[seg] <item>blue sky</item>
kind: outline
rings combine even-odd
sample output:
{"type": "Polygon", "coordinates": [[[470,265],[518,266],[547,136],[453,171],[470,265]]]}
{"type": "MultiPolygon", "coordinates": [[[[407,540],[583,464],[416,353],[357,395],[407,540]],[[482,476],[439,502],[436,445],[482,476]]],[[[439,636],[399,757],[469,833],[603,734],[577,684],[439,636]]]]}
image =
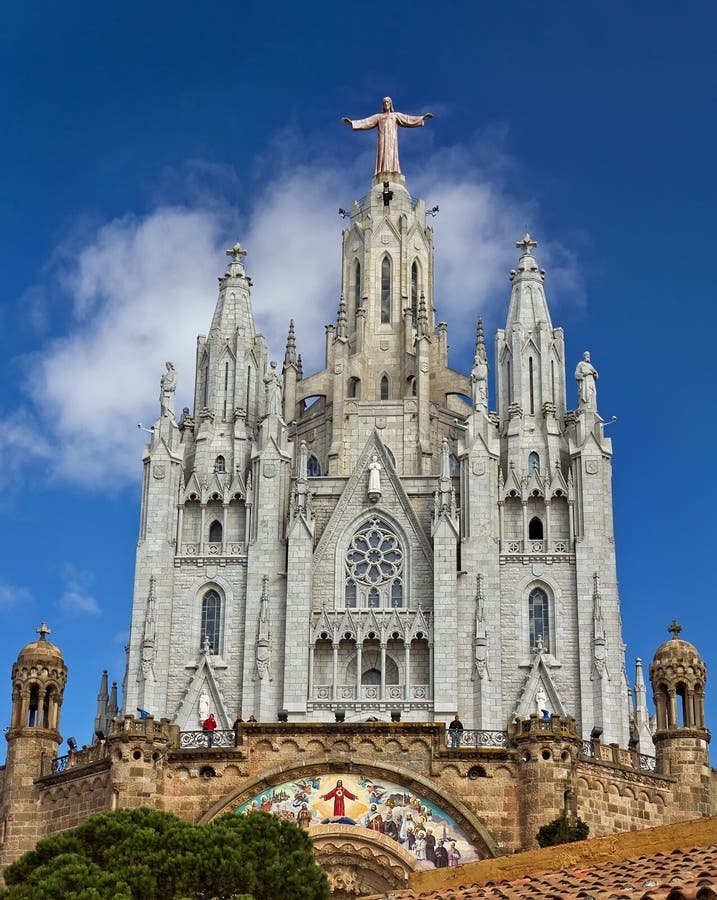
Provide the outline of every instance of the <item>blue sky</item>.
{"type": "MultiPolygon", "coordinates": [[[[716,327],[709,259],[715,254],[714,4],[514,2],[313,4],[143,3],[57,3],[5,4],[0,35],[0,248],[3,276],[0,288],[0,527],[2,532],[0,672],[8,678],[0,695],[0,723],[9,723],[10,665],[44,618],[70,669],[61,732],[89,741],[101,669],[121,683],[130,611],[143,436],[135,426],[156,416],[159,378],[166,358],[178,365],[178,407],[189,404],[195,336],[208,328],[226,248],[238,239],[248,247],[258,326],[279,358],[289,316],[294,315],[306,372],[321,362],[324,323],[335,317],[342,223],[335,210],[367,192],[373,163],[374,136],[351,132],[339,120],[372,114],[387,93],[405,113],[434,112],[425,129],[402,133],[401,158],[411,192],[441,206],[435,224],[437,312],[448,321],[452,366],[468,370],[476,314],[483,313],[490,334],[505,321],[516,241],[526,224],[537,240],[554,324],[565,327],[569,373],[586,348],[599,372],[598,401],[613,438],[616,546],[629,674],[638,655],[648,662],[674,616],[717,676],[713,579],[715,486],[694,467],[714,450],[712,354],[708,343],[716,327]]],[[[708,725],[717,724],[717,690],[708,683],[708,725]]]]}

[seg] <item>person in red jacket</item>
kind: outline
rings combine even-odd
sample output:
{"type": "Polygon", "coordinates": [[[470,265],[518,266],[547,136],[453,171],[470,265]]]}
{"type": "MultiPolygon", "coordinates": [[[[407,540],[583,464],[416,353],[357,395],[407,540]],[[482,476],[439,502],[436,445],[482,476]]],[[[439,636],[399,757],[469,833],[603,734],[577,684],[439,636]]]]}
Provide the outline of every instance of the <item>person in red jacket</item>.
{"type": "Polygon", "coordinates": [[[213,745],[213,733],[217,727],[217,723],[213,714],[214,713],[210,713],[207,719],[205,719],[202,725],[204,731],[207,735],[207,745],[210,749],[213,745]]]}

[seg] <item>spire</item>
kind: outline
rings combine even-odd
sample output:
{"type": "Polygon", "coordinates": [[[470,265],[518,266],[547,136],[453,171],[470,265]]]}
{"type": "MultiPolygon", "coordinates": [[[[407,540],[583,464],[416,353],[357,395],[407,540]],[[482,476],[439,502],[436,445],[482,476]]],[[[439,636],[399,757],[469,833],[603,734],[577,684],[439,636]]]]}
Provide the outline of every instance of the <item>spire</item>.
{"type": "Polygon", "coordinates": [[[293,318],[290,321],[286,345],[284,360],[284,371],[290,365],[296,366],[297,362],[295,332],[293,318]]]}
{"type": "Polygon", "coordinates": [[[534,330],[539,323],[544,323],[548,329],[553,329],[548,309],[543,285],[545,276],[544,270],[540,269],[532,252],[538,244],[526,230],[524,237],[515,244],[516,248],[522,251],[518,263],[517,270],[512,270],[510,276],[513,286],[506,328],[520,324],[527,334],[534,330]]]}
{"type": "Polygon", "coordinates": [[[118,691],[117,682],[113,682],[112,684],[108,706],[108,716],[110,723],[113,718],[117,716],[119,708],[118,705],[118,691]]]}
{"type": "Polygon", "coordinates": [[[482,317],[479,317],[477,323],[475,350],[473,364],[471,371],[472,396],[474,409],[488,409],[488,365],[482,317]]]}
{"type": "Polygon", "coordinates": [[[337,320],[337,337],[344,339],[348,337],[346,303],[342,292],[339,302],[337,320]]]}
{"type": "Polygon", "coordinates": [[[99,690],[97,696],[97,707],[94,725],[94,732],[96,736],[97,732],[106,734],[107,730],[108,716],[108,702],[109,698],[108,689],[108,674],[107,670],[103,670],[100,681],[99,690]]]}

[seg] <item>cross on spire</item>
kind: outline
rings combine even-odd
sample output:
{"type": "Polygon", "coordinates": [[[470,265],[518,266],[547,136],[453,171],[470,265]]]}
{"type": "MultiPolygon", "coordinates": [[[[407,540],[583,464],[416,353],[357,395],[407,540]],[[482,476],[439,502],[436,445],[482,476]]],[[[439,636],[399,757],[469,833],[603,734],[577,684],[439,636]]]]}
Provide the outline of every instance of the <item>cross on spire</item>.
{"type": "Polygon", "coordinates": [[[51,633],[51,632],[46,623],[43,621],[40,626],[35,630],[40,636],[40,640],[46,640],[46,635],[51,633]]]}
{"type": "Polygon", "coordinates": [[[240,258],[247,255],[247,250],[243,248],[238,241],[232,248],[226,250],[226,255],[232,258],[232,262],[238,263],[240,262],[240,258]]]}
{"type": "Polygon", "coordinates": [[[678,624],[676,619],[673,619],[671,624],[667,630],[672,633],[674,639],[677,639],[679,634],[682,630],[682,626],[678,624]]]}
{"type": "Polygon", "coordinates": [[[530,234],[526,231],[522,240],[516,243],[516,248],[522,250],[524,255],[531,255],[531,250],[538,246],[538,243],[531,238],[530,234]]]}

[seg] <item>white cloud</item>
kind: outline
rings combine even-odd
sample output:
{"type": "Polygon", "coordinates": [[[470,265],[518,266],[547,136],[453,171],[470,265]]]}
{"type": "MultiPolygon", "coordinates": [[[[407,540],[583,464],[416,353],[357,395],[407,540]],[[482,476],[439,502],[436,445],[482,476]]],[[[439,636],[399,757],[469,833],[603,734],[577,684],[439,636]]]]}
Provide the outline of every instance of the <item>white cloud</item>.
{"type": "Polygon", "coordinates": [[[94,615],[98,615],[100,611],[99,604],[91,592],[94,577],[91,572],[80,569],[70,564],[65,564],[64,571],[65,586],[58,603],[65,612],[94,615]]]}
{"type": "Polygon", "coordinates": [[[7,609],[22,604],[27,604],[31,599],[31,592],[26,588],[22,587],[6,582],[0,581],[0,609],[7,609]]]}
{"type": "MultiPolygon", "coordinates": [[[[143,435],[135,428],[138,421],[152,422],[158,413],[159,379],[166,359],[174,361],[178,374],[178,408],[192,403],[196,335],[208,330],[216,297],[216,276],[224,269],[224,248],[238,238],[250,250],[245,265],[254,280],[253,298],[257,327],[266,337],[272,357],[281,359],[289,318],[295,319],[298,345],[307,374],[323,365],[324,325],[335,318],[340,289],[341,222],[336,211],[367,188],[366,157],[360,157],[365,168],[348,170],[329,160],[292,167],[286,159],[280,171],[259,190],[238,234],[234,233],[234,218],[223,202],[213,206],[198,188],[196,206],[160,206],[142,217],[129,215],[95,229],[81,246],[61,247],[62,281],[72,300],[72,318],[64,336],[50,340],[30,361],[33,410],[22,409],[6,416],[9,426],[2,438],[6,457],[31,454],[46,461],[54,474],[91,486],[117,489],[139,477],[143,435]]],[[[506,309],[510,286],[506,276],[518,257],[513,244],[536,214],[529,203],[518,202],[503,185],[506,162],[499,152],[478,143],[436,152],[408,184],[415,195],[440,203],[440,215],[434,222],[436,250],[436,301],[439,317],[451,325],[452,362],[470,351],[476,314],[487,315],[487,328],[497,324],[497,309],[506,309]]],[[[573,258],[561,247],[541,247],[537,258],[548,270],[551,257],[559,261],[557,273],[548,271],[552,281],[577,294],[580,289],[573,258]]],[[[81,607],[83,594],[80,590],[72,603],[81,607]]],[[[201,166],[192,169],[201,181],[201,166]]]]}

